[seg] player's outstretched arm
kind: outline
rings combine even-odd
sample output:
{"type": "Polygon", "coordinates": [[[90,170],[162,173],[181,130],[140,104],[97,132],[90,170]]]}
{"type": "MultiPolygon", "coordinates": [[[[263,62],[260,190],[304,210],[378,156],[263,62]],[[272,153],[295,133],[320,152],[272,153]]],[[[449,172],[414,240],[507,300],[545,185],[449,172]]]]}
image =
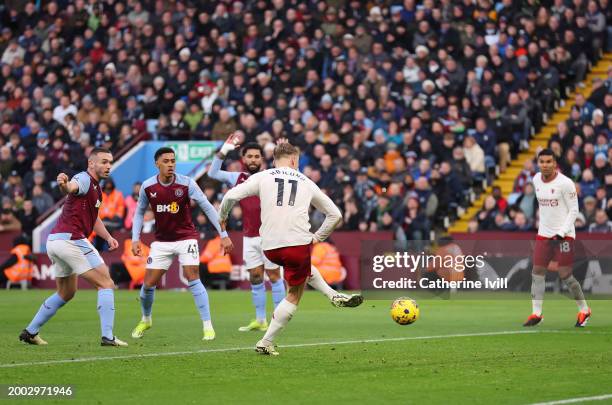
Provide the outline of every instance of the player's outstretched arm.
{"type": "Polygon", "coordinates": [[[326,240],[336,227],[340,225],[342,221],[342,215],[339,209],[327,195],[321,191],[319,187],[316,184],[312,183],[313,191],[313,197],[311,201],[311,204],[325,215],[325,220],[313,236],[319,242],[326,240]]]}
{"type": "Polygon", "coordinates": [[[106,241],[109,245],[109,250],[112,251],[118,248],[119,245],[117,240],[109,233],[104,224],[98,216],[95,224],[93,229],[96,234],[106,241]]]}
{"type": "Polygon", "coordinates": [[[562,196],[568,208],[568,213],[563,225],[563,231],[565,234],[560,236],[565,236],[571,233],[575,223],[576,218],[579,212],[579,210],[576,187],[574,183],[570,181],[568,181],[566,186],[562,189],[562,196]]]}
{"type": "Polygon", "coordinates": [[[147,207],[149,203],[144,187],[141,187],[139,195],[138,204],[136,209],[134,213],[132,229],[132,253],[136,256],[141,256],[140,236],[143,225],[144,219],[144,215],[147,207]]]}
{"type": "Polygon", "coordinates": [[[228,153],[234,150],[238,145],[238,138],[236,134],[231,134],[228,138],[218,153],[214,157],[208,172],[209,177],[225,183],[230,186],[234,186],[238,180],[240,173],[221,170],[222,163],[228,153]]]}
{"type": "Polygon", "coordinates": [[[222,245],[224,253],[230,253],[233,249],[233,245],[226,231],[222,229],[219,217],[213,205],[208,200],[194,180],[190,178],[189,191],[189,197],[195,201],[200,207],[219,234],[222,239],[222,245]]]}
{"type": "Polygon", "coordinates": [[[252,176],[246,181],[228,191],[223,198],[219,211],[219,218],[221,222],[225,222],[229,214],[235,203],[247,197],[252,196],[259,195],[259,184],[263,171],[252,176]]]}

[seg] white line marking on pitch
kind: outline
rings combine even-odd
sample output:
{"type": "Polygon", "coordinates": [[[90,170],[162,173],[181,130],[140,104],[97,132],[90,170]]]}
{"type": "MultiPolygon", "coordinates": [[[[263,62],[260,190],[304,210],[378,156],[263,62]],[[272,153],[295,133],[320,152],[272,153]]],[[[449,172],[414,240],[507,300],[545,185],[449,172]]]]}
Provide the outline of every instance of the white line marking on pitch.
{"type": "Polygon", "coordinates": [[[588,397],[574,398],[547,402],[543,402],[531,404],[532,405],[553,405],[566,404],[583,402],[590,401],[598,401],[612,398],[612,394],[606,394],[604,395],[594,396],[588,397]]]}
{"type": "MultiPolygon", "coordinates": [[[[10,368],[31,366],[60,364],[116,360],[133,359],[155,357],[176,356],[205,353],[213,353],[237,351],[248,350],[254,350],[253,346],[241,347],[210,349],[205,349],[190,351],[164,352],[158,353],[132,354],[121,356],[95,357],[52,360],[37,362],[18,363],[6,364],[0,364],[0,368],[10,368]]],[[[464,337],[474,337],[508,335],[540,333],[540,331],[532,330],[508,331],[490,332],[459,334],[443,335],[421,336],[389,338],[353,340],[342,341],[320,342],[282,345],[277,346],[280,348],[294,348],[318,346],[372,343],[402,341],[417,340],[455,338],[464,337]]]]}

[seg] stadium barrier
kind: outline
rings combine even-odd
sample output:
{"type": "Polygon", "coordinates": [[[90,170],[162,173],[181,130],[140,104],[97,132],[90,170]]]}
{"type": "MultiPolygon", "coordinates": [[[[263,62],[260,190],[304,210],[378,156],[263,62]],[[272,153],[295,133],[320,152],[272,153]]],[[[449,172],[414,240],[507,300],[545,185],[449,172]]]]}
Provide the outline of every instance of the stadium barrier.
{"type": "MultiPolygon", "coordinates": [[[[347,272],[343,285],[344,289],[360,290],[360,260],[362,260],[362,241],[390,241],[394,238],[392,232],[375,232],[371,233],[351,232],[335,232],[332,236],[331,240],[336,246],[340,254],[342,263],[347,272]]],[[[242,232],[231,232],[230,235],[236,247],[231,255],[233,265],[230,277],[230,287],[247,289],[251,287],[248,282],[248,274],[242,263],[242,232]]],[[[533,241],[536,235],[531,232],[500,232],[490,231],[473,234],[467,233],[455,233],[451,236],[460,241],[533,241]]],[[[33,286],[39,288],[55,288],[55,283],[51,264],[46,254],[37,254],[37,268],[33,277],[33,286]]],[[[178,266],[176,260],[162,283],[162,288],[185,288],[187,283],[177,270],[178,266]]],[[[4,246],[0,253],[0,261],[4,261],[8,257],[13,238],[18,235],[11,233],[2,233],[0,237],[0,246],[4,246]]],[[[122,248],[112,252],[101,252],[108,266],[121,262],[122,248]]],[[[609,235],[581,233],[576,237],[580,241],[610,241],[609,235]]],[[[115,235],[121,246],[123,246],[123,241],[131,236],[129,232],[122,232],[115,235]]],[[[141,240],[149,246],[154,238],[152,234],[144,234],[141,240]]],[[[79,287],[90,288],[85,282],[80,281],[79,287]]],[[[200,242],[200,248],[203,249],[204,243],[200,242]]]]}

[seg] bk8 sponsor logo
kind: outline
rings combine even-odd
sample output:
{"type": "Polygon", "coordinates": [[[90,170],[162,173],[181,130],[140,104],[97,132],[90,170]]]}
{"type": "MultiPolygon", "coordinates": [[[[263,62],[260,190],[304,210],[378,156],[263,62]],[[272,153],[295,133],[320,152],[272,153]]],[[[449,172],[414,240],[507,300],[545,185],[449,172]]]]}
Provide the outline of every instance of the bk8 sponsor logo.
{"type": "Polygon", "coordinates": [[[178,213],[179,211],[179,205],[177,202],[173,202],[170,204],[160,204],[156,205],[156,212],[159,213],[163,213],[168,212],[174,214],[178,213]]]}

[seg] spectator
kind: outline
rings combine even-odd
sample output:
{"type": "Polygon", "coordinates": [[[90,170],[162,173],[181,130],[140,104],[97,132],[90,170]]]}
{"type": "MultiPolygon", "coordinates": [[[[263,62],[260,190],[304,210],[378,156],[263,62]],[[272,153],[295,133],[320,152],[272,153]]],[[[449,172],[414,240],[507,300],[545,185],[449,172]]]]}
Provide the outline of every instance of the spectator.
{"type": "Polygon", "coordinates": [[[523,192],[520,196],[516,201],[515,204],[521,212],[525,217],[526,221],[531,222],[535,219],[535,215],[538,205],[537,199],[535,195],[535,190],[532,182],[528,182],[525,186],[523,192]]]}
{"type": "Polygon", "coordinates": [[[232,133],[236,131],[237,127],[235,122],[230,116],[230,112],[226,109],[222,109],[219,114],[219,120],[214,126],[212,130],[212,140],[224,140],[232,133]]]}
{"type": "Polygon", "coordinates": [[[102,193],[102,203],[99,212],[99,217],[105,225],[109,232],[112,232],[122,228],[123,220],[125,213],[125,202],[122,193],[115,186],[114,180],[110,177],[104,181],[102,193]]]}
{"type": "Polygon", "coordinates": [[[126,230],[130,230],[132,227],[132,222],[137,205],[141,187],[141,182],[135,182],[132,188],[132,192],[129,196],[124,199],[125,209],[126,207],[126,213],[124,222],[124,226],[126,230]]]}
{"type": "Polygon", "coordinates": [[[494,186],[492,190],[492,196],[495,198],[497,206],[500,212],[505,212],[508,206],[507,200],[503,197],[503,194],[500,187],[498,186],[494,186]]]}
{"type": "Polygon", "coordinates": [[[54,201],[52,196],[47,192],[46,192],[42,186],[37,184],[33,186],[32,193],[32,202],[37,212],[41,213],[45,213],[54,206],[54,201]]]}
{"type": "Polygon", "coordinates": [[[31,235],[33,231],[36,226],[36,222],[38,217],[38,213],[31,200],[25,200],[23,203],[22,209],[19,211],[17,216],[22,226],[22,230],[25,235],[31,235]]]}
{"type": "Polygon", "coordinates": [[[73,117],[77,115],[78,113],[76,106],[70,103],[70,100],[68,96],[62,96],[60,99],[60,103],[53,111],[53,119],[62,125],[67,126],[65,119],[66,115],[72,114],[73,117]]]}
{"type": "Polygon", "coordinates": [[[595,222],[595,217],[597,209],[597,204],[596,206],[597,200],[592,196],[588,196],[583,199],[583,207],[584,205],[583,211],[586,225],[589,226],[595,222]]]}
{"type": "Polygon", "coordinates": [[[495,227],[495,218],[499,211],[497,205],[495,198],[491,195],[488,195],[484,202],[484,205],[477,215],[479,226],[479,230],[493,230],[495,227]]]}
{"type": "Polygon", "coordinates": [[[512,135],[513,147],[514,154],[520,150],[525,150],[529,148],[528,144],[529,132],[531,127],[531,123],[527,115],[527,110],[516,92],[509,93],[507,106],[501,110],[502,119],[512,135]]]}
{"type": "Polygon", "coordinates": [[[453,149],[452,171],[462,188],[467,189],[471,188],[472,180],[472,175],[470,167],[465,158],[463,147],[458,146],[453,149]]]}
{"type": "Polygon", "coordinates": [[[592,170],[588,169],[585,169],[582,174],[582,179],[579,184],[580,184],[581,195],[583,198],[589,196],[594,197],[597,189],[600,185],[599,179],[594,178],[592,170]]]}
{"type": "Polygon", "coordinates": [[[525,161],[523,169],[520,173],[515,180],[513,188],[513,193],[522,193],[526,184],[532,181],[533,177],[536,173],[535,168],[534,161],[530,159],[525,161]]]}
{"type": "Polygon", "coordinates": [[[465,157],[468,164],[473,175],[475,180],[480,180],[484,179],[485,175],[485,157],[484,152],[478,143],[476,143],[475,138],[471,136],[467,136],[464,140],[463,147],[465,157]]]}
{"type": "Polygon", "coordinates": [[[403,231],[407,240],[425,240],[429,239],[430,223],[425,213],[420,207],[419,199],[414,197],[407,198],[404,206],[399,209],[394,219],[397,224],[399,224],[403,231]]]}
{"type": "Polygon", "coordinates": [[[604,210],[598,209],[595,215],[595,222],[589,225],[588,229],[589,233],[608,233],[612,232],[612,221],[609,220],[608,216],[604,210]]]}
{"type": "Polygon", "coordinates": [[[7,232],[21,232],[22,228],[21,224],[15,215],[14,211],[7,208],[3,208],[0,214],[0,233],[7,232]]]}

